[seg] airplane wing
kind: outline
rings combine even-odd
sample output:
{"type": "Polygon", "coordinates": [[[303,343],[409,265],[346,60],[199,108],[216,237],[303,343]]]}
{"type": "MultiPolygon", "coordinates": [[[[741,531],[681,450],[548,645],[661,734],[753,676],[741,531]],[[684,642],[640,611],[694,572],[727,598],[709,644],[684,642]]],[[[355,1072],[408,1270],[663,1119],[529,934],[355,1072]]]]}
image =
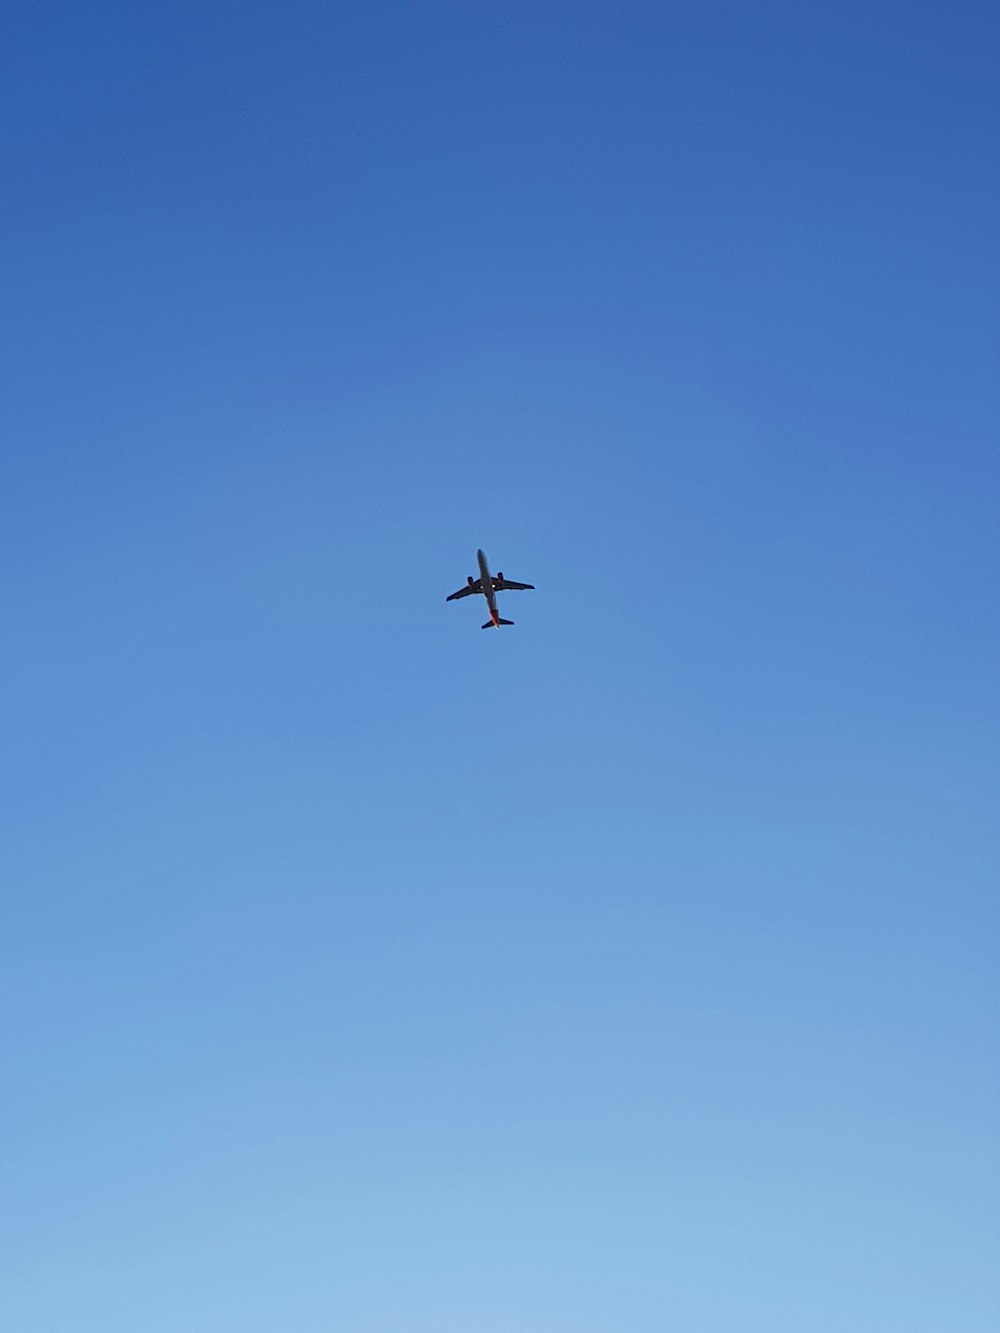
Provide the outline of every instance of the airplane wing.
{"type": "Polygon", "coordinates": [[[493,577],[493,586],[495,591],[508,590],[534,590],[534,585],[524,583],[520,583],[505,579],[493,577]]]}
{"type": "Polygon", "coordinates": [[[482,580],[478,579],[472,584],[468,584],[446,598],[446,601],[456,600],[469,595],[478,594],[482,592],[482,580]]]}

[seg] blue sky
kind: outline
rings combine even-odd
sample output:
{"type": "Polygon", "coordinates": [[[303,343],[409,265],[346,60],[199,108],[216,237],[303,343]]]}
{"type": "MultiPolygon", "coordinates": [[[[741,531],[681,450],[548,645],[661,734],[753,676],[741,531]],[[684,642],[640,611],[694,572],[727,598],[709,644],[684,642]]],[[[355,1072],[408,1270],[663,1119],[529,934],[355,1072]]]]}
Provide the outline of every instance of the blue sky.
{"type": "Polygon", "coordinates": [[[994,6],[205,4],[15,7],[0,54],[4,125],[3,661],[1,1294],[6,1321],[24,1333],[311,1330],[525,1333],[992,1331],[997,1325],[997,618],[997,18],[994,6]],[[481,634],[482,606],[443,601],[472,572],[477,548],[537,592],[500,598],[515,629],[481,634]]]}

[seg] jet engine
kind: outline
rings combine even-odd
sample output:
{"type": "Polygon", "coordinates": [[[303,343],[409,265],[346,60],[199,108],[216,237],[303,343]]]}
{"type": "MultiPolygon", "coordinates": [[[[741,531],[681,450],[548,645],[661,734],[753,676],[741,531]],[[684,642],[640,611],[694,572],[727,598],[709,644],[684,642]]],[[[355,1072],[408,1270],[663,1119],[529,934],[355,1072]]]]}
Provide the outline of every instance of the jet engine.
{"type": "Polygon", "coordinates": [[[475,580],[473,576],[469,575],[467,578],[468,585],[472,588],[475,584],[475,580]]]}
{"type": "Polygon", "coordinates": [[[501,583],[503,582],[504,578],[502,571],[498,571],[497,576],[497,581],[501,583]]]}

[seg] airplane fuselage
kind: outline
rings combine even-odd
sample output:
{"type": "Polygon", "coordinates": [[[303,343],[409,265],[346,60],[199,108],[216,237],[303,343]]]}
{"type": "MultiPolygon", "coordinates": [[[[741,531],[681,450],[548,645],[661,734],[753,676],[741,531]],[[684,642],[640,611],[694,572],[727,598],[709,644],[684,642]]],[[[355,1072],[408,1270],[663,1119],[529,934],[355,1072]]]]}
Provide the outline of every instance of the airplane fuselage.
{"type": "Polygon", "coordinates": [[[482,549],[477,549],[477,556],[483,592],[488,604],[491,619],[495,627],[499,628],[499,616],[492,579],[485,554],[482,549]]]}

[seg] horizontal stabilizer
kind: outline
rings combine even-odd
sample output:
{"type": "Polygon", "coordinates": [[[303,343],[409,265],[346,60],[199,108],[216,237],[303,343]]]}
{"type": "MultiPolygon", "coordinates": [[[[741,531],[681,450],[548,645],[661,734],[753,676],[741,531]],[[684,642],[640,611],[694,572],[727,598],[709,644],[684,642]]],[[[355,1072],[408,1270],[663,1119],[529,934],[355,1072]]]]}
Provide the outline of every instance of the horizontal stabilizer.
{"type": "MultiPolygon", "coordinates": [[[[514,621],[498,618],[498,623],[497,628],[500,625],[513,625],[514,621]]],[[[482,629],[486,629],[494,627],[494,622],[491,620],[481,626],[482,629]]]]}

